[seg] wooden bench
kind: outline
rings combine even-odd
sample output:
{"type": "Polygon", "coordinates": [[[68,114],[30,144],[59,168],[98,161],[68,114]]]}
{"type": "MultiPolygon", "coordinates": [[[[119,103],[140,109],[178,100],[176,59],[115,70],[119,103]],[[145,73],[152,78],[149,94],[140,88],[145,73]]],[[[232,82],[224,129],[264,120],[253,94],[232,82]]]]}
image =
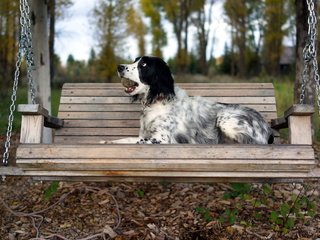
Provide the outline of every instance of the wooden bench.
{"type": "MultiPolygon", "coordinates": [[[[137,136],[139,128],[140,104],[132,104],[129,97],[125,96],[123,88],[120,84],[104,83],[70,83],[63,86],[61,97],[58,117],[64,121],[64,127],[55,130],[54,140],[53,144],[41,144],[41,139],[29,141],[30,125],[21,127],[28,130],[23,132],[21,138],[22,143],[18,147],[16,155],[16,162],[20,174],[33,176],[37,179],[44,180],[105,181],[177,181],[200,182],[232,181],[236,182],[263,181],[300,181],[304,179],[312,179],[320,176],[314,156],[314,151],[311,144],[310,116],[313,110],[308,108],[306,112],[297,106],[293,107],[282,120],[273,121],[274,127],[289,125],[291,137],[290,141],[295,144],[283,145],[279,144],[265,145],[225,145],[187,144],[173,145],[104,144],[109,140],[137,136]],[[298,136],[302,131],[305,137],[298,136]]],[[[270,123],[277,118],[277,111],[273,85],[269,83],[187,83],[179,85],[187,91],[189,95],[203,96],[212,100],[227,103],[236,103],[251,107],[259,111],[270,123]]]]}

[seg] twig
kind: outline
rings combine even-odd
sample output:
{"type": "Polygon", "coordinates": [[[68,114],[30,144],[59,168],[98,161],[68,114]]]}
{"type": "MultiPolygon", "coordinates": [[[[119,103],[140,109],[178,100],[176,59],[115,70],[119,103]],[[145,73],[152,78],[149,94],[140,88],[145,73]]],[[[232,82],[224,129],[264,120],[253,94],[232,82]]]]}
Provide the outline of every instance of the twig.
{"type": "Polygon", "coordinates": [[[247,229],[245,229],[246,232],[259,238],[259,239],[268,240],[272,238],[273,234],[274,233],[271,233],[266,237],[259,234],[251,231],[247,229]]]}

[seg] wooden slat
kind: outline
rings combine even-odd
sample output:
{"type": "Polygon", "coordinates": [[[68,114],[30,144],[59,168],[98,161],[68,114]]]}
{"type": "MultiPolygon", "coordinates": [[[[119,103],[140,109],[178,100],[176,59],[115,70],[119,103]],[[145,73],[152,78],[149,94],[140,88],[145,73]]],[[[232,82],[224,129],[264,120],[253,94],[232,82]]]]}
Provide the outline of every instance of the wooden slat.
{"type": "Polygon", "coordinates": [[[123,127],[132,128],[130,127],[139,128],[140,126],[140,121],[137,119],[131,120],[127,119],[123,120],[110,120],[100,119],[90,120],[74,119],[70,120],[68,119],[64,121],[64,127],[67,128],[80,127],[78,128],[89,127],[87,128],[93,127],[108,128],[123,127]]]}
{"type": "MultiPolygon", "coordinates": [[[[141,105],[136,103],[131,103],[133,104],[60,104],[59,109],[60,112],[74,112],[72,111],[79,112],[83,111],[90,112],[98,112],[111,111],[109,112],[120,111],[128,112],[135,111],[140,111],[141,109],[141,105]]],[[[252,104],[247,104],[243,106],[246,106],[252,108],[258,111],[265,111],[276,112],[276,106],[273,104],[268,105],[266,104],[262,105],[252,104]]]]}
{"type": "Polygon", "coordinates": [[[104,144],[107,142],[105,141],[117,140],[126,137],[131,137],[129,136],[121,136],[117,135],[111,136],[110,135],[106,136],[64,136],[66,135],[61,136],[57,135],[54,139],[54,142],[58,144],[67,144],[71,145],[78,144],[104,144]]]}
{"type": "Polygon", "coordinates": [[[170,159],[154,158],[153,160],[147,159],[139,159],[133,158],[131,159],[53,159],[31,159],[23,160],[23,164],[19,160],[19,165],[29,169],[35,169],[39,168],[43,169],[60,170],[75,170],[79,171],[88,170],[104,170],[127,171],[177,171],[185,172],[186,171],[204,172],[213,171],[251,171],[255,172],[268,171],[274,172],[275,171],[308,171],[314,167],[314,160],[281,160],[259,159],[259,161],[255,160],[239,159],[198,159],[194,160],[188,159],[170,159]]]}
{"type": "Polygon", "coordinates": [[[58,172],[63,175],[60,175],[54,171],[48,171],[48,175],[46,171],[37,172],[37,176],[32,175],[33,172],[25,171],[24,174],[29,176],[33,176],[33,179],[37,181],[68,181],[81,182],[85,181],[92,182],[155,182],[165,182],[172,183],[170,182],[183,183],[217,183],[222,182],[237,183],[241,182],[246,183],[250,182],[252,183],[256,182],[261,183],[301,183],[316,180],[320,177],[320,174],[316,176],[312,176],[308,173],[284,173],[280,172],[267,176],[267,174],[261,174],[258,176],[250,177],[251,172],[241,172],[241,174],[236,173],[232,175],[228,173],[223,174],[222,172],[219,172],[219,175],[210,178],[204,177],[151,177],[145,178],[147,177],[109,176],[92,176],[88,175],[84,176],[67,176],[62,174],[64,172],[58,172]]]}
{"type": "MultiPolygon", "coordinates": [[[[59,112],[58,117],[62,119],[90,119],[97,120],[110,119],[114,119],[129,120],[140,119],[140,112],[59,112]]],[[[274,118],[276,117],[274,112],[261,112],[262,116],[268,120],[269,121],[274,118]]]]}
{"type": "MultiPolygon", "coordinates": [[[[95,104],[114,104],[131,103],[131,98],[129,97],[65,97],[61,96],[60,103],[65,104],[65,103],[69,103],[90,104],[88,103],[95,104]]],[[[239,104],[275,104],[275,98],[273,97],[208,97],[206,98],[212,101],[226,103],[239,104]]]]}
{"type": "Polygon", "coordinates": [[[35,145],[21,145],[17,150],[17,161],[22,159],[39,158],[43,159],[48,158],[50,159],[55,158],[95,159],[104,158],[125,158],[130,159],[134,157],[144,159],[162,158],[167,159],[253,159],[310,159],[314,159],[314,153],[311,147],[307,145],[237,145],[217,145],[195,144],[178,144],[180,145],[170,144],[142,145],[130,144],[92,145],[60,145],[56,144],[46,145],[35,145]]]}
{"type": "Polygon", "coordinates": [[[220,181],[223,181],[224,179],[233,178],[236,180],[243,178],[247,179],[262,178],[266,179],[275,178],[308,178],[312,177],[306,172],[254,172],[250,171],[240,172],[200,172],[202,173],[191,171],[193,172],[172,172],[160,171],[156,172],[148,171],[105,171],[60,171],[46,170],[42,171],[30,170],[24,170],[27,175],[32,176],[62,176],[56,179],[63,179],[67,180],[73,177],[83,177],[80,181],[84,181],[88,180],[87,177],[105,177],[104,180],[109,180],[108,177],[118,178],[117,180],[127,181],[127,179],[134,178],[144,178],[144,181],[152,181],[153,177],[157,181],[163,181],[167,180],[172,181],[179,181],[179,179],[183,179],[183,181],[201,181],[200,179],[206,179],[207,182],[214,181],[214,178],[220,178],[220,181]]]}
{"type": "Polygon", "coordinates": [[[64,119],[97,119],[95,120],[102,119],[139,119],[140,117],[140,112],[59,112],[58,117],[64,119]]]}
{"type": "MultiPolygon", "coordinates": [[[[183,88],[260,88],[258,89],[265,88],[272,88],[273,90],[273,84],[271,83],[177,83],[177,85],[183,88]]],[[[73,88],[71,89],[79,88],[77,89],[83,88],[87,88],[85,89],[92,88],[123,88],[123,86],[119,83],[65,83],[63,87],[64,89],[73,88]]]]}
{"type": "MultiPolygon", "coordinates": [[[[274,89],[243,89],[240,92],[239,89],[218,89],[214,88],[210,89],[205,89],[185,89],[189,96],[204,96],[202,97],[210,96],[217,96],[215,97],[224,96],[238,97],[245,96],[261,97],[268,96],[274,96],[274,89]]],[[[69,97],[76,96],[81,96],[85,97],[87,96],[92,97],[96,96],[100,97],[107,96],[115,97],[120,96],[126,96],[123,89],[97,89],[62,89],[62,96],[66,97],[71,96],[69,97]]]]}
{"type": "Polygon", "coordinates": [[[123,128],[63,128],[59,131],[56,132],[56,136],[62,135],[75,136],[103,136],[107,135],[110,136],[114,135],[121,136],[138,136],[139,132],[139,128],[125,128],[121,127],[123,128]]]}

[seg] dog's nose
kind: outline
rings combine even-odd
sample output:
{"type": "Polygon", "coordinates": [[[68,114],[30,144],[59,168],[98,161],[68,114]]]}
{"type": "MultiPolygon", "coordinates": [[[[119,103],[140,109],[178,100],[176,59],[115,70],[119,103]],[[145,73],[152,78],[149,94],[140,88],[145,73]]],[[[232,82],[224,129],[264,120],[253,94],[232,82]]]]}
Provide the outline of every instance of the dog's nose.
{"type": "Polygon", "coordinates": [[[118,67],[117,68],[119,73],[124,71],[125,67],[124,65],[118,65],[118,67]]]}

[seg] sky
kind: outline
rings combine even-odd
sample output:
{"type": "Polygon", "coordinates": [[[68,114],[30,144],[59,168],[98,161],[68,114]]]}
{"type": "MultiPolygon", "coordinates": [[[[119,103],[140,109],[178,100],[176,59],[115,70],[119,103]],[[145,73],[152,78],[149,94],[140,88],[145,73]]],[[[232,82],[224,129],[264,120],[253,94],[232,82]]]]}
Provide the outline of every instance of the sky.
{"type": "MultiPolygon", "coordinates": [[[[89,15],[98,0],[73,0],[74,5],[67,10],[65,18],[56,23],[57,35],[55,45],[55,50],[64,64],[69,54],[71,54],[78,60],[88,60],[92,48],[96,48],[97,44],[95,39],[94,28],[90,22],[89,15]]],[[[222,55],[225,44],[229,40],[228,27],[223,16],[223,0],[217,0],[213,8],[213,19],[211,27],[211,35],[209,38],[208,52],[210,48],[211,50],[212,38],[213,33],[216,36],[214,42],[214,56],[217,57],[222,55]]],[[[173,33],[171,23],[165,22],[164,26],[168,34],[168,45],[163,48],[163,54],[165,59],[173,57],[176,53],[177,44],[173,33]]],[[[132,60],[136,58],[138,54],[137,45],[135,44],[128,45],[128,57],[132,59],[132,60]]],[[[195,29],[190,27],[189,40],[189,45],[192,49],[195,45],[195,29]]],[[[150,43],[147,47],[147,53],[151,53],[151,46],[150,43]]],[[[146,38],[147,42],[152,38],[148,35],[146,38]]]]}

